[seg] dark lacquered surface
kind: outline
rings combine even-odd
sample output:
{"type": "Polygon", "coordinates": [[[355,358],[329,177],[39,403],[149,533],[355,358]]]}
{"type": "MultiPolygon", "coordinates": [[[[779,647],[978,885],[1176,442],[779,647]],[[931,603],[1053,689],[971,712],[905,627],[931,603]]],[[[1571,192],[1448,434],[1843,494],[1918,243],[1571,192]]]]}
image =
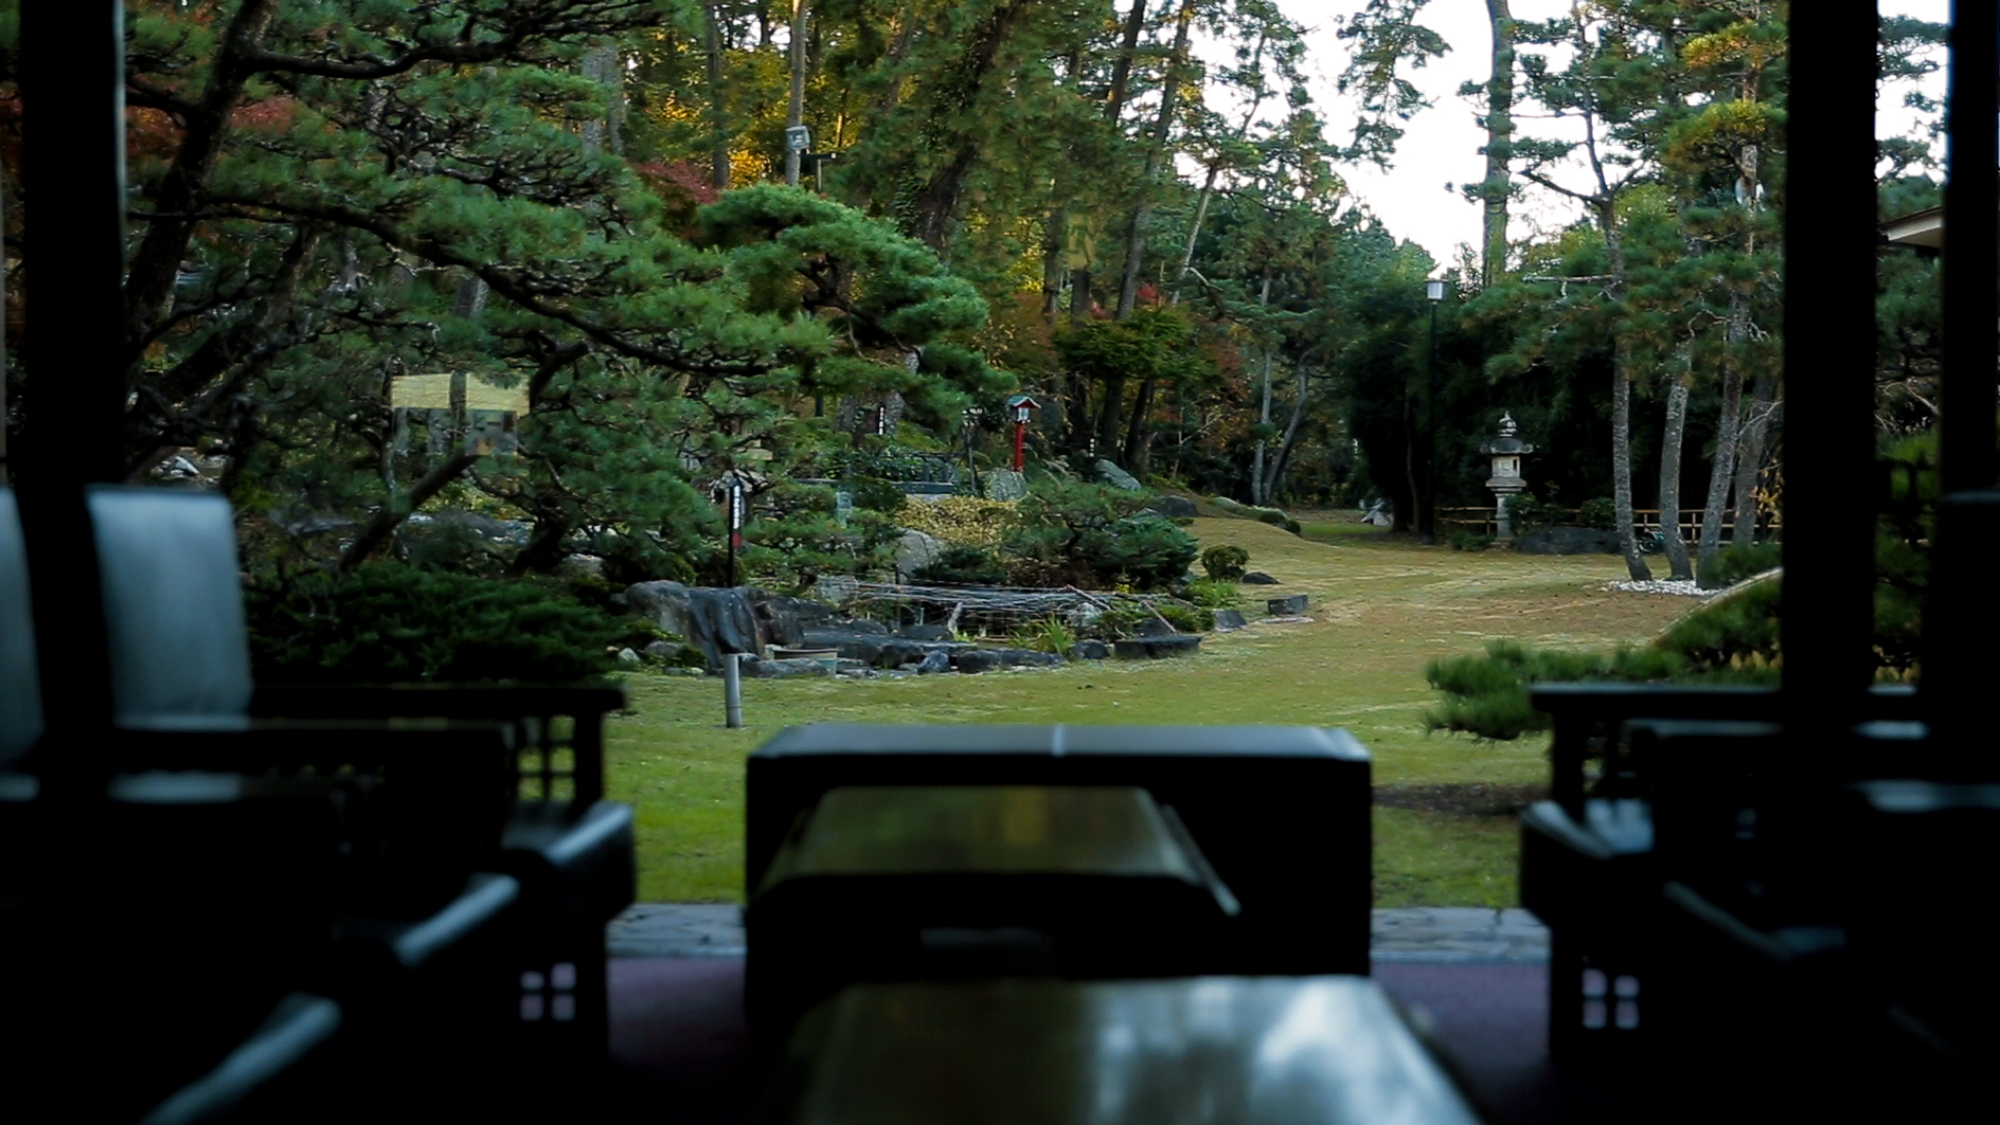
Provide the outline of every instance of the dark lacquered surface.
{"type": "Polygon", "coordinates": [[[764,1116],[767,1121],[814,1125],[946,1125],[1171,1125],[1214,1122],[1218,1125],[1458,1123],[1477,1120],[1460,1095],[1401,1020],[1377,985],[1365,977],[1197,978],[1165,981],[1081,983],[1036,980],[860,985],[848,989],[807,1017],[790,1044],[792,1082],[780,1085],[764,1116]]]}
{"type": "Polygon", "coordinates": [[[1367,761],[1367,752],[1344,729],[1268,726],[1096,726],[976,725],[944,726],[824,723],[787,729],[756,750],[758,758],[827,754],[899,754],[948,752],[956,754],[1141,755],[1215,755],[1314,758],[1367,761]]]}
{"type": "Polygon", "coordinates": [[[1151,796],[1135,787],[897,786],[838,788],[825,795],[797,839],[773,869],[773,879],[799,876],[958,873],[1168,876],[1198,882],[1200,878],[1167,829],[1151,796]]]}

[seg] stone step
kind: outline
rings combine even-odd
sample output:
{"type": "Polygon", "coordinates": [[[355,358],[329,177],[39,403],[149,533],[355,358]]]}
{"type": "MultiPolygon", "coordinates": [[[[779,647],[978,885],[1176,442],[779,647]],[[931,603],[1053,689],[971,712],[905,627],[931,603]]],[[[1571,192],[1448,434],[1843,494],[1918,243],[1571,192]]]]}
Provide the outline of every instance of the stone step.
{"type": "MultiPolygon", "coordinates": [[[[1371,956],[1378,961],[1448,963],[1534,963],[1548,960],[1548,931],[1528,911],[1518,908],[1433,907],[1374,910],[1371,919],[1371,956]]],[[[606,933],[610,955],[615,958],[681,957],[742,957],[746,948],[740,908],[733,904],[654,904],[635,904],[611,922],[606,933]]]]}

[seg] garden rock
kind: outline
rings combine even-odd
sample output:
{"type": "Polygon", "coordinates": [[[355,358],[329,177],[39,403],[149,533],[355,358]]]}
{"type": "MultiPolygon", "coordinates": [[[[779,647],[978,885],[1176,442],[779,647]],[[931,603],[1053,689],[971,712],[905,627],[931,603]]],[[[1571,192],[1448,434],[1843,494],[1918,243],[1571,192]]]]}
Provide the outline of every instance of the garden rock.
{"type": "Polygon", "coordinates": [[[1138,480],[1109,460],[1101,459],[1095,463],[1094,470],[1100,482],[1114,488],[1130,491],[1142,491],[1144,487],[1138,480]]]}
{"type": "Polygon", "coordinates": [[[579,553],[566,556],[554,569],[557,577],[573,581],[601,581],[604,577],[604,561],[601,557],[579,553]]]}
{"type": "Polygon", "coordinates": [[[742,662],[743,673],[756,678],[789,678],[823,676],[831,675],[833,671],[823,661],[807,658],[791,658],[770,660],[746,660],[742,662]]]}
{"type": "Polygon", "coordinates": [[[886,669],[895,669],[911,663],[923,660],[931,650],[926,646],[909,640],[894,639],[875,642],[876,654],[872,661],[874,666],[886,669]]]}
{"type": "Polygon", "coordinates": [[[619,650],[616,657],[617,661],[622,665],[638,665],[644,662],[642,658],[633,648],[626,647],[619,650]]]}
{"type": "Polygon", "coordinates": [[[997,650],[987,649],[970,649],[956,654],[952,662],[959,672],[967,674],[978,674],[1000,667],[1001,661],[997,650]]]}
{"type": "Polygon", "coordinates": [[[842,605],[856,596],[859,588],[858,580],[850,576],[840,575],[824,575],[817,579],[812,590],[814,598],[831,606],[842,605]]]}
{"type": "Polygon", "coordinates": [[[1121,659],[1158,659],[1193,655],[1198,652],[1199,646],[1203,638],[1202,634],[1172,634],[1159,636],[1127,638],[1114,642],[1115,654],[1121,659]]]}
{"type": "Polygon", "coordinates": [[[918,675],[950,672],[951,666],[949,654],[944,650],[938,649],[930,652],[923,658],[916,669],[918,675]]]}
{"type": "Polygon", "coordinates": [[[1279,581],[1266,573],[1259,571],[1245,573],[1240,580],[1240,584],[1251,585],[1278,585],[1279,581]]]}
{"type": "Polygon", "coordinates": [[[1184,497],[1163,494],[1149,505],[1150,510],[1170,519],[1193,518],[1198,515],[1198,508],[1194,502],[1184,497]]]}
{"type": "Polygon", "coordinates": [[[1170,635],[1178,631],[1171,624],[1156,617],[1150,615],[1137,622],[1135,628],[1138,635],[1143,637],[1147,636],[1170,635]]]}
{"type": "Polygon", "coordinates": [[[950,641],[953,635],[951,630],[941,625],[923,624],[914,624],[898,630],[896,636],[903,639],[923,641],[950,641]]]}
{"type": "Polygon", "coordinates": [[[1609,530],[1566,526],[1540,528],[1530,531],[1515,540],[1514,549],[1517,553],[1535,555],[1617,554],[1620,550],[1617,533],[1609,530]]]}
{"type": "Polygon", "coordinates": [[[754,602],[754,611],[761,640],[767,645],[797,646],[802,643],[807,620],[817,624],[829,623],[834,619],[830,608],[806,599],[766,595],[754,602]]]}
{"type": "Polygon", "coordinates": [[[1268,615],[1276,617],[1297,616],[1305,613],[1309,604],[1309,596],[1304,594],[1268,599],[1267,604],[1268,615]]]}
{"type": "Polygon", "coordinates": [[[710,669],[719,669],[723,653],[757,654],[760,650],[757,621],[747,587],[722,588],[690,588],[673,581],[657,581],[630,586],[625,593],[632,612],[653,620],[663,631],[682,636],[701,649],[710,669]]]}
{"type": "Polygon", "coordinates": [[[987,472],[983,480],[986,499],[1000,501],[1014,501],[1024,498],[1028,492],[1025,476],[1010,469],[994,469],[987,472]]]}
{"type": "Polygon", "coordinates": [[[1072,647],[1070,654],[1071,660],[1104,660],[1110,655],[1110,648],[1104,641],[1095,639],[1084,639],[1076,642],[1072,647]]]}
{"type": "Polygon", "coordinates": [[[919,572],[937,562],[942,551],[942,545],[940,541],[927,533],[912,529],[905,529],[895,551],[895,567],[900,580],[907,580],[919,572]]]}
{"type": "Polygon", "coordinates": [[[1233,609],[1216,609],[1214,613],[1215,628],[1220,631],[1231,631],[1247,627],[1247,621],[1240,611],[1233,609]]]}
{"type": "Polygon", "coordinates": [[[869,619],[862,618],[836,623],[832,627],[843,629],[851,632],[879,636],[890,636],[890,629],[883,623],[869,619]]]}
{"type": "Polygon", "coordinates": [[[801,644],[811,648],[834,649],[840,658],[865,661],[871,664],[879,663],[885,646],[882,637],[845,629],[810,629],[804,631],[801,644]]]}

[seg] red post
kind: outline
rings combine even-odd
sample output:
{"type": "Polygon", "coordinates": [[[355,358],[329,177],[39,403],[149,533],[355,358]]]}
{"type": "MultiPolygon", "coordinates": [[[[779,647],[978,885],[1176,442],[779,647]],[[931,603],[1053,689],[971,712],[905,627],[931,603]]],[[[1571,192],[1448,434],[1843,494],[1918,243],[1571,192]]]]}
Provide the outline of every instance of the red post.
{"type": "Polygon", "coordinates": [[[1013,470],[1020,473],[1024,466],[1024,448],[1026,420],[1017,420],[1015,424],[1013,470]]]}

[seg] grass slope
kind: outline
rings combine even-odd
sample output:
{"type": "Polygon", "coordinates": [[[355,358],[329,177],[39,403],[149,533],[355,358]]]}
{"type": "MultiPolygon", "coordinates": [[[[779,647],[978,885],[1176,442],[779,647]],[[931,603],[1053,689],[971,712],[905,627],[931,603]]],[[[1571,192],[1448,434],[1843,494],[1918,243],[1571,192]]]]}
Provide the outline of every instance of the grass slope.
{"type": "MultiPolygon", "coordinates": [[[[1424,733],[1419,717],[1433,699],[1421,673],[1433,657],[1473,652],[1495,636],[1537,644],[1604,646],[1649,638],[1687,606],[1683,599],[1609,592],[1604,585],[1625,575],[1615,556],[1535,557],[1420,547],[1398,537],[1345,530],[1302,538],[1249,520],[1201,518],[1191,528],[1204,545],[1235,542],[1251,552],[1250,567],[1280,579],[1278,587],[1243,587],[1247,599],[1301,592],[1313,595],[1310,624],[1266,625],[1208,639],[1199,658],[1164,662],[1083,664],[1047,671],[866,681],[804,680],[749,681],[744,684],[745,729],[723,730],[720,681],[646,676],[632,678],[633,712],[609,725],[611,795],[634,803],[639,814],[641,901],[741,901],[743,757],[784,726],[808,722],[1173,724],[1266,723],[1348,727],[1372,752],[1377,787],[1546,782],[1545,738],[1493,745],[1424,733]]],[[[1375,812],[1378,905],[1509,905],[1515,900],[1513,818],[1386,807],[1375,812]]]]}

